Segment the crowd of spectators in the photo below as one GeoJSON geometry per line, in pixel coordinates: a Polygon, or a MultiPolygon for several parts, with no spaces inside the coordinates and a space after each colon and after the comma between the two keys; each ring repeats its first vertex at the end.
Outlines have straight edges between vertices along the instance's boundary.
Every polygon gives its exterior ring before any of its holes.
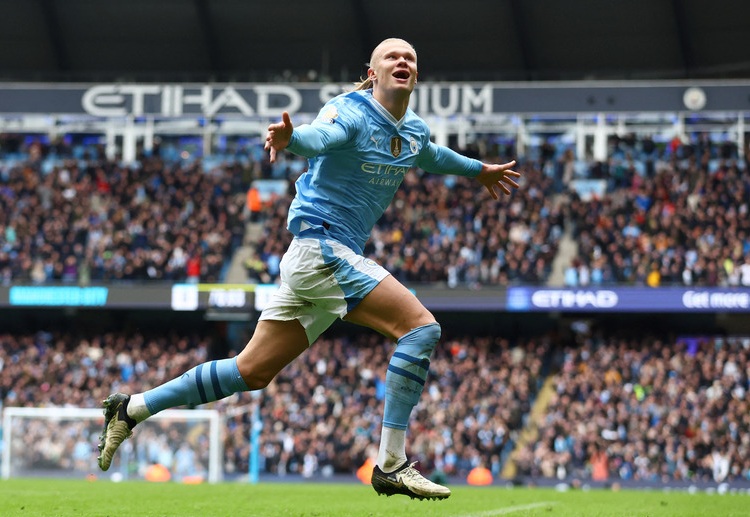
{"type": "Polygon", "coordinates": [[[644,143],[638,140],[627,143],[615,142],[609,162],[596,169],[598,176],[609,184],[606,195],[583,200],[573,192],[567,209],[579,253],[565,274],[568,286],[613,284],[709,286],[750,286],[750,174],[745,157],[738,154],[733,147],[713,142],[703,135],[696,144],[684,145],[677,143],[659,153],[652,149],[646,154],[642,149],[644,143]]]}
{"type": "MultiPolygon", "coordinates": [[[[311,475],[351,474],[376,452],[381,426],[385,373],[393,345],[379,335],[367,334],[322,338],[278,376],[260,397],[262,423],[260,464],[262,473],[311,475]]],[[[426,470],[465,476],[470,469],[481,464],[499,474],[503,458],[513,446],[512,437],[521,429],[542,380],[542,360],[550,349],[547,342],[529,340],[517,343],[490,336],[457,336],[444,339],[435,354],[421,404],[416,408],[410,431],[410,453],[426,470]]],[[[101,400],[114,391],[136,392],[167,381],[208,358],[212,348],[210,339],[196,335],[181,335],[173,331],[158,335],[113,332],[99,335],[42,332],[26,335],[0,334],[0,400],[4,406],[39,407],[100,407],[101,400]]],[[[77,437],[75,424],[57,433],[58,439],[40,436],[39,424],[31,422],[27,431],[15,435],[36,437],[13,450],[30,464],[43,468],[73,468],[74,463],[54,451],[80,449],[72,443],[86,440],[89,457],[74,464],[94,470],[98,432],[91,428],[77,437]]],[[[224,470],[230,476],[248,473],[250,414],[235,409],[256,403],[250,393],[241,393],[211,405],[228,417],[224,445],[224,470]]],[[[147,464],[165,458],[176,463],[182,442],[168,433],[147,432],[160,443],[143,443],[144,436],[137,438],[135,470],[142,471],[147,464]]],[[[200,447],[193,449],[195,455],[202,455],[200,447]]]]}
{"type": "Polygon", "coordinates": [[[560,371],[555,378],[555,393],[542,420],[538,423],[539,439],[525,445],[514,458],[520,475],[552,478],[619,482],[632,480],[650,482],[686,481],[693,482],[729,482],[735,480],[750,480],[750,422],[750,337],[687,337],[664,341],[649,337],[630,339],[594,335],[580,338],[575,345],[565,349],[560,371]]]}
{"type": "MultiPolygon", "coordinates": [[[[750,173],[745,156],[734,147],[701,134],[686,142],[678,140],[659,146],[647,137],[612,137],[606,162],[585,162],[575,157],[570,147],[545,144],[537,152],[520,158],[521,186],[511,197],[495,203],[475,182],[461,177],[432,175],[416,169],[406,176],[395,198],[374,229],[364,252],[406,283],[439,283],[449,286],[547,284],[563,233],[570,229],[579,251],[564,274],[567,286],[627,284],[656,286],[667,285],[750,286],[750,173]],[[578,179],[600,181],[605,187],[583,196],[574,183],[578,179]]],[[[249,281],[278,282],[278,263],[291,238],[285,227],[295,179],[305,171],[306,161],[285,153],[272,165],[254,143],[245,151],[250,164],[170,161],[153,156],[130,166],[102,158],[59,160],[54,167],[44,166],[42,146],[30,145],[27,160],[0,168],[0,281],[35,283],[134,280],[221,281],[235,249],[242,243],[248,214],[244,197],[253,178],[289,181],[286,195],[275,195],[252,220],[264,222],[255,255],[246,263],[249,281]]],[[[486,138],[462,152],[488,161],[506,161],[510,151],[486,138]]],[[[64,155],[72,151],[58,145],[54,151],[64,155]]]]}
{"type": "Polygon", "coordinates": [[[156,157],[143,159],[136,164],[125,165],[113,160],[99,159],[78,160],[73,158],[62,160],[50,170],[46,170],[40,146],[31,145],[27,159],[19,163],[0,167],[0,283],[44,284],[50,282],[81,284],[103,281],[221,281],[233,250],[241,244],[244,233],[244,185],[235,165],[204,170],[199,161],[186,165],[179,162],[167,163],[156,157]]]}
{"type": "Polygon", "coordinates": [[[481,285],[544,284],[552,270],[552,264],[563,229],[562,213],[554,204],[551,196],[552,180],[533,167],[524,168],[522,186],[508,201],[494,202],[474,180],[416,173],[406,178],[394,201],[379,222],[365,251],[405,282],[440,282],[452,287],[459,285],[477,286],[481,285]]]}
{"type": "MultiPolygon", "coordinates": [[[[750,338],[698,336],[667,340],[646,336],[634,339],[595,333],[561,345],[558,337],[527,338],[514,343],[492,336],[446,336],[436,350],[422,400],[415,410],[409,431],[408,452],[426,472],[463,477],[475,466],[487,467],[497,478],[507,461],[514,461],[519,477],[573,480],[660,482],[719,482],[750,479],[750,408],[747,395],[750,388],[750,338]],[[553,395],[541,420],[530,423],[539,430],[539,439],[516,446],[520,431],[529,424],[530,412],[549,367],[554,368],[553,395]]],[[[375,454],[380,432],[384,391],[383,378],[393,345],[375,333],[324,336],[277,377],[257,398],[249,393],[237,394],[211,405],[225,416],[223,469],[226,477],[243,476],[249,471],[251,411],[241,409],[258,404],[261,423],[260,473],[277,476],[298,475],[307,477],[351,474],[375,454]]],[[[100,401],[114,390],[133,392],[162,383],[210,357],[213,340],[201,335],[182,335],[173,331],[162,335],[117,332],[95,335],[41,332],[27,335],[0,335],[0,406],[43,407],[100,407],[100,401]]],[[[29,420],[19,435],[24,442],[14,449],[14,457],[30,468],[94,471],[98,428],[74,421],[50,437],[38,421],[29,420]]],[[[162,463],[180,475],[205,475],[208,460],[205,434],[177,432],[177,424],[162,424],[163,428],[143,426],[135,440],[122,451],[134,471],[142,472],[149,464],[162,463]]]]}

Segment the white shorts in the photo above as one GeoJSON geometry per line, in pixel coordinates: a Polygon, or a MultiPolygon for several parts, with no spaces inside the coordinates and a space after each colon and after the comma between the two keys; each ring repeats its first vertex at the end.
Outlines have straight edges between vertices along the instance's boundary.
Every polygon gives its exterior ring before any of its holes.
{"type": "Polygon", "coordinates": [[[387,270],[372,260],[365,258],[339,242],[323,238],[305,238],[295,237],[280,262],[281,286],[260,314],[259,320],[299,320],[306,331],[309,343],[313,343],[337,318],[342,318],[353,309],[389,274],[387,270]]]}

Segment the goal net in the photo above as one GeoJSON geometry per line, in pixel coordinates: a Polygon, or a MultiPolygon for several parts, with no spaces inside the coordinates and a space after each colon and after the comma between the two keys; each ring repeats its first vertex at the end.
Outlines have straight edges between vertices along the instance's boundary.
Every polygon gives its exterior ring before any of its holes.
{"type": "Polygon", "coordinates": [[[104,420],[102,410],[81,408],[44,408],[6,407],[2,414],[2,478],[59,476],[72,477],[106,477],[115,481],[130,479],[150,479],[160,481],[217,482],[222,479],[220,417],[216,410],[166,410],[139,424],[132,438],[125,441],[118,450],[108,471],[103,473],[97,466],[98,444],[104,420]]]}

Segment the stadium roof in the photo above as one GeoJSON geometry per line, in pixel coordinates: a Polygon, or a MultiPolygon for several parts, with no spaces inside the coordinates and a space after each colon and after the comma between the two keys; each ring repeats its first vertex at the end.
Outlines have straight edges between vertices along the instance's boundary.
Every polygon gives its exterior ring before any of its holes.
{"type": "Polygon", "coordinates": [[[419,53],[421,77],[433,80],[521,80],[750,78],[750,2],[737,0],[287,0],[266,1],[250,0],[0,0],[0,81],[249,81],[315,79],[350,82],[363,74],[370,51],[383,37],[398,36],[412,41],[419,53]]]}

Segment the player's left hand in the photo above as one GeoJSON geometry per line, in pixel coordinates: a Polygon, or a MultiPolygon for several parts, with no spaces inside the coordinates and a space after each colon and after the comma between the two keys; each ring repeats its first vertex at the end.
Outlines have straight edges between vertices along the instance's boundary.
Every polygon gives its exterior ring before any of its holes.
{"type": "Polygon", "coordinates": [[[512,178],[519,178],[521,174],[510,169],[516,164],[516,160],[503,164],[490,164],[484,163],[481,172],[476,178],[479,182],[483,184],[494,200],[500,199],[496,189],[500,189],[504,194],[511,195],[511,188],[519,188],[518,183],[512,178]]]}

